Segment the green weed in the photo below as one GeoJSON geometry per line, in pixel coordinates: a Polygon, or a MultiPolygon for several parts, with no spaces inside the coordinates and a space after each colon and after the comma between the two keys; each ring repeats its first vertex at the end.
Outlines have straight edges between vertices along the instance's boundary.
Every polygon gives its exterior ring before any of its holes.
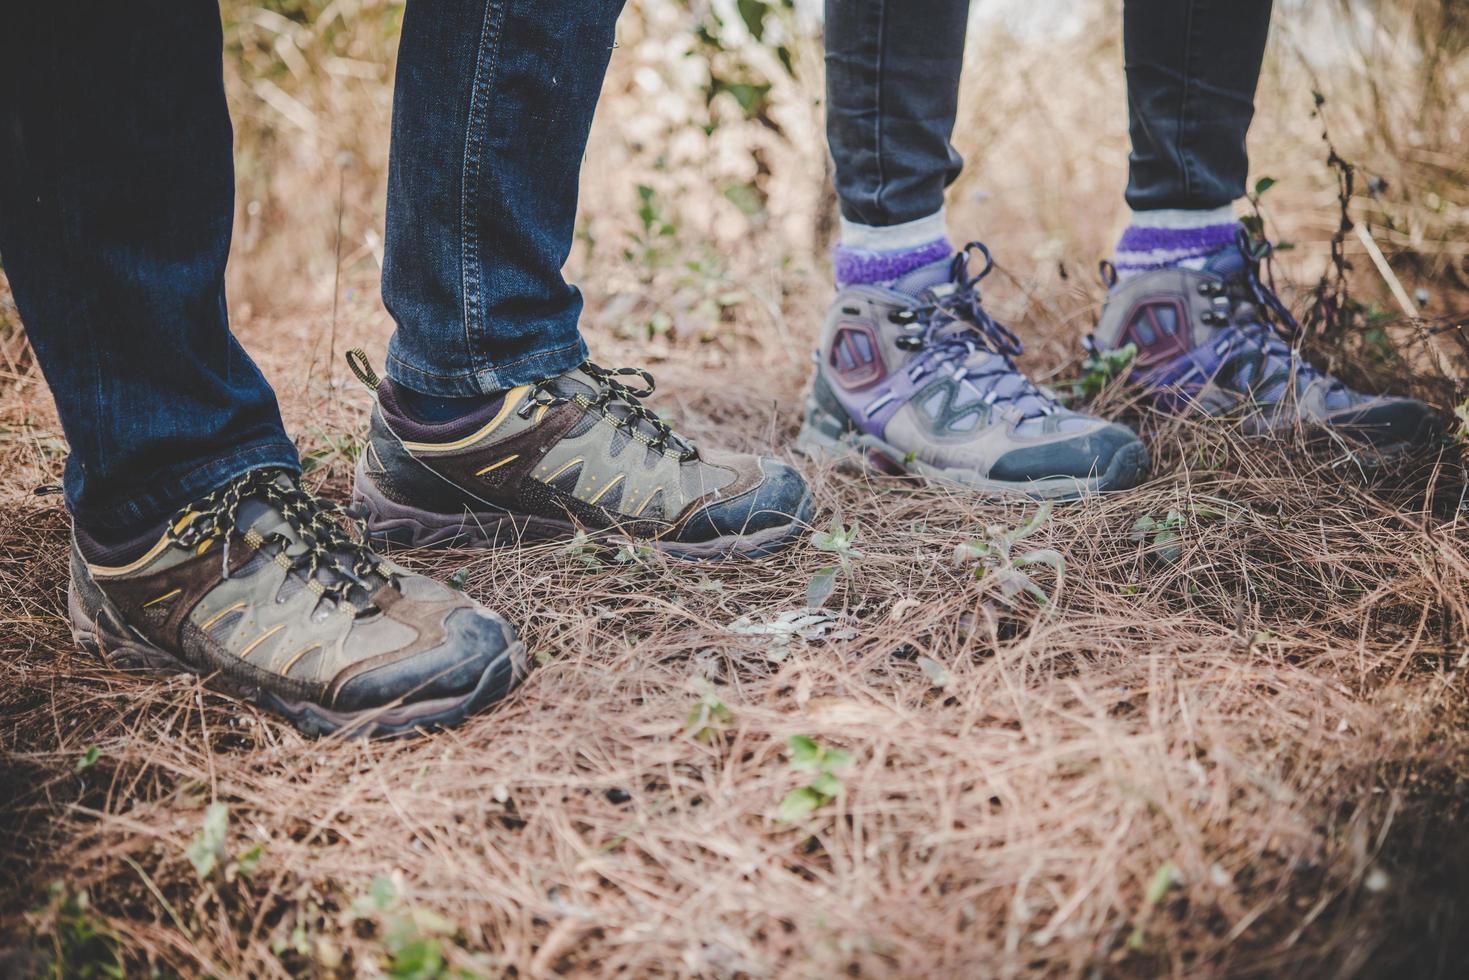
{"type": "Polygon", "coordinates": [[[688,714],[687,730],[694,739],[701,741],[714,741],[733,723],[734,713],[718,695],[713,684],[704,679],[702,695],[688,714]]]}
{"type": "Polygon", "coordinates": [[[93,916],[87,890],[70,892],[62,881],[50,884],[47,904],[25,916],[32,932],[32,949],[37,959],[29,965],[36,977],[88,980],[99,977],[123,978],[124,970],[116,950],[116,939],[106,927],[93,916]]]}
{"type": "Polygon", "coordinates": [[[805,785],[792,790],[782,800],[777,815],[777,821],[789,823],[804,819],[836,798],[845,789],[837,773],[849,766],[852,760],[851,754],[843,750],[823,746],[808,736],[796,735],[787,739],[791,754],[790,766],[796,770],[812,774],[812,779],[805,785]]]}
{"type": "Polygon", "coordinates": [[[850,578],[853,573],[855,560],[862,558],[864,553],[852,546],[858,535],[858,527],[855,523],[849,527],[844,525],[835,517],[827,531],[812,532],[811,543],[816,549],[836,555],[839,564],[820,568],[814,574],[807,589],[807,606],[814,609],[821,607],[834,591],[838,574],[850,578]]]}
{"type": "Polygon", "coordinates": [[[1048,501],[1041,504],[1031,518],[1013,529],[995,523],[987,527],[985,539],[967,541],[955,547],[953,559],[954,565],[963,566],[974,564],[974,577],[992,582],[1005,600],[1013,600],[1022,593],[1030,596],[1044,608],[1051,608],[1060,595],[1064,583],[1065,559],[1056,549],[1042,548],[1015,554],[1015,546],[1022,540],[1037,532],[1049,522],[1054,505],[1048,501]],[[1032,578],[1033,566],[1048,566],[1055,572],[1055,584],[1049,593],[1032,578]]]}

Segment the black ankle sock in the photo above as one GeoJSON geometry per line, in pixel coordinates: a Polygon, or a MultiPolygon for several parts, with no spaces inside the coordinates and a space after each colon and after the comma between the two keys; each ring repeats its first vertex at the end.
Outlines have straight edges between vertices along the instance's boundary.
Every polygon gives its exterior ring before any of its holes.
{"type": "Polygon", "coordinates": [[[85,528],[78,524],[73,527],[79,550],[87,561],[94,564],[109,566],[124,565],[143,555],[156,543],[168,527],[169,519],[165,518],[150,524],[122,530],[115,529],[85,528]]]}
{"type": "Polygon", "coordinates": [[[475,411],[492,399],[500,399],[500,395],[480,395],[465,397],[436,396],[419,392],[390,380],[398,404],[409,414],[419,421],[432,424],[450,422],[475,411]]]}

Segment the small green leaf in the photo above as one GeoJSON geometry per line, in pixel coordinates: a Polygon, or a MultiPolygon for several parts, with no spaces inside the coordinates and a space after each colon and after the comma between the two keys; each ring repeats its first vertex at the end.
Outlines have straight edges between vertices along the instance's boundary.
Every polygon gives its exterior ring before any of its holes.
{"type": "Polygon", "coordinates": [[[1150,908],[1158,904],[1177,880],[1177,868],[1171,860],[1167,860],[1157,870],[1151,880],[1145,895],[1145,905],[1150,908]]]}
{"type": "Polygon", "coordinates": [[[825,800],[820,794],[808,786],[803,786],[789,792],[782,800],[777,813],[777,821],[788,823],[804,819],[817,809],[825,800]]]}
{"type": "Polygon", "coordinates": [[[256,870],[265,851],[265,844],[257,843],[239,854],[235,860],[240,874],[247,876],[252,875],[256,870]]]}
{"type": "Polygon", "coordinates": [[[951,677],[946,668],[939,662],[927,656],[920,655],[917,659],[917,663],[935,687],[948,688],[951,684],[951,677]]]}
{"type": "Polygon", "coordinates": [[[88,747],[81,757],[77,760],[75,768],[79,771],[89,768],[97,762],[100,756],[100,750],[98,746],[94,745],[88,747]]]}
{"type": "Polygon", "coordinates": [[[1048,565],[1056,570],[1058,574],[1064,574],[1065,558],[1058,550],[1046,548],[1032,550],[1016,558],[1015,563],[1018,567],[1036,564],[1043,564],[1048,565]]]}
{"type": "Polygon", "coordinates": [[[841,780],[831,772],[821,772],[809,783],[809,788],[828,800],[840,794],[843,788],[841,780]]]}
{"type": "Polygon", "coordinates": [[[1153,543],[1154,547],[1161,558],[1170,564],[1176,564],[1182,557],[1182,549],[1179,532],[1170,529],[1159,532],[1155,537],[1153,543]]]}
{"type": "Polygon", "coordinates": [[[810,737],[802,735],[789,736],[788,743],[791,753],[791,765],[798,769],[814,771],[819,767],[823,753],[821,747],[810,737]]]}
{"type": "Polygon", "coordinates": [[[222,862],[226,856],[224,849],[228,826],[228,807],[222,803],[216,802],[210,804],[205,813],[200,830],[196,834],[185,851],[200,880],[207,879],[222,862]]]}
{"type": "Polygon", "coordinates": [[[391,877],[385,874],[379,874],[374,876],[369,888],[368,898],[373,906],[381,911],[390,908],[397,900],[397,889],[391,877]]]}
{"type": "Polygon", "coordinates": [[[830,773],[842,770],[851,764],[852,758],[850,753],[841,749],[823,749],[819,768],[825,773],[830,773]]]}
{"type": "Polygon", "coordinates": [[[838,566],[827,566],[818,570],[813,576],[808,586],[807,593],[807,606],[813,609],[820,608],[831,595],[835,588],[837,575],[839,570],[838,566]]]}
{"type": "Polygon", "coordinates": [[[1265,176],[1256,181],[1255,188],[1255,195],[1259,196],[1264,194],[1277,183],[1276,178],[1265,176]]]}
{"type": "Polygon", "coordinates": [[[724,197],[746,216],[752,218],[760,214],[764,207],[763,200],[760,190],[754,183],[734,183],[724,189],[724,197]]]}

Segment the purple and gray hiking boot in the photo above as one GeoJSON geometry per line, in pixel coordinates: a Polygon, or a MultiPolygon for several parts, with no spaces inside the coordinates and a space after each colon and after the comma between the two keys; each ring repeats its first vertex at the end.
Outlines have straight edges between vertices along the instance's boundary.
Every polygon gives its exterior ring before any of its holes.
{"type": "Polygon", "coordinates": [[[1130,377],[1145,388],[1156,405],[1170,412],[1196,411],[1209,416],[1240,414],[1245,432],[1258,433],[1296,428],[1312,434],[1332,434],[1390,457],[1435,441],[1442,431],[1442,418],[1429,406],[1412,398],[1368,395],[1350,389],[1338,379],[1315,368],[1294,344],[1300,330],[1294,318],[1261,274],[1261,263],[1270,255],[1270,243],[1253,240],[1242,228],[1236,242],[1217,251],[1199,270],[1176,267],[1157,268],[1113,284],[1092,342],[1097,349],[1114,351],[1133,343],[1137,351],[1130,377]]]}
{"type": "Polygon", "coordinates": [[[1095,491],[1127,489],[1140,483],[1149,469],[1146,448],[1130,428],[1067,410],[1025,376],[1011,359],[1023,350],[1016,336],[982,309],[977,285],[994,266],[986,247],[973,242],[956,255],[919,267],[888,286],[863,284],[842,288],[829,311],[816,357],[817,366],[797,447],[807,455],[861,462],[885,472],[922,475],[993,493],[1018,493],[1041,498],[1070,499],[1095,491]],[[973,251],[983,256],[985,267],[971,277],[967,260],[973,251]]]}

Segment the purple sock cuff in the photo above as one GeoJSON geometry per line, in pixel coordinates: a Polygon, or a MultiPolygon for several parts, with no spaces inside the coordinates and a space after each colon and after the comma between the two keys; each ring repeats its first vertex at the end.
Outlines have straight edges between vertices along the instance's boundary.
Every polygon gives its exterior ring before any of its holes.
{"type": "Polygon", "coordinates": [[[1149,251],[1157,249],[1178,250],[1183,249],[1213,251],[1232,243],[1240,227],[1237,221],[1225,224],[1216,224],[1192,228],[1176,229],[1130,226],[1125,230],[1118,244],[1118,251],[1149,251]]]}
{"type": "Polygon", "coordinates": [[[953,254],[955,248],[945,237],[940,239],[908,249],[889,251],[874,251],[855,249],[840,245],[836,246],[833,255],[835,278],[842,285],[891,282],[918,268],[947,258],[953,254]]]}

